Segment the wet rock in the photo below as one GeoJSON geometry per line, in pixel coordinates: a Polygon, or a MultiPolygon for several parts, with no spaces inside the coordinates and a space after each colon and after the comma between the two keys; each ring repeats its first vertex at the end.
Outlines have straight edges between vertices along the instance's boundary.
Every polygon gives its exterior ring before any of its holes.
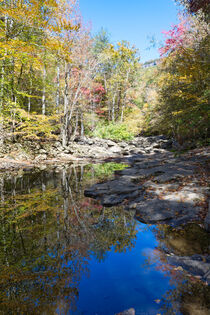
{"type": "Polygon", "coordinates": [[[137,197],[142,187],[134,184],[125,180],[124,181],[112,180],[113,181],[109,181],[106,183],[101,183],[93,185],[90,189],[86,189],[84,193],[86,197],[90,197],[98,199],[100,199],[102,204],[105,206],[113,206],[118,204],[122,202],[123,200],[137,197]]]}
{"type": "MultiPolygon", "coordinates": [[[[118,204],[126,200],[126,210],[135,210],[139,221],[150,224],[161,223],[165,223],[175,227],[197,220],[199,220],[199,213],[201,209],[200,205],[205,198],[207,191],[206,187],[201,186],[199,178],[195,176],[196,168],[195,161],[188,156],[184,156],[175,158],[171,152],[164,151],[163,153],[153,154],[135,154],[123,160],[132,166],[120,171],[115,171],[115,179],[106,183],[95,185],[87,191],[88,195],[101,201],[102,205],[109,206],[118,204]]],[[[206,227],[209,225],[209,215],[206,218],[206,227]]],[[[147,142],[154,141],[150,137],[147,142]]],[[[133,141],[129,144],[133,144],[133,141]]],[[[201,156],[199,158],[201,162],[201,156]]]]}
{"type": "Polygon", "coordinates": [[[103,195],[102,200],[101,198],[101,203],[103,206],[110,207],[118,205],[121,203],[122,203],[125,198],[125,196],[123,195],[111,194],[113,195],[103,195]]]}
{"type": "Polygon", "coordinates": [[[124,311],[116,314],[114,315],[135,315],[136,313],[134,308],[130,308],[130,309],[124,311]]]}
{"type": "Polygon", "coordinates": [[[125,193],[129,193],[134,191],[138,189],[141,189],[141,186],[134,185],[134,184],[126,180],[112,180],[107,183],[108,189],[115,193],[121,194],[125,193]]]}
{"type": "Polygon", "coordinates": [[[150,224],[159,223],[159,222],[168,220],[173,218],[175,213],[175,209],[176,208],[170,209],[170,205],[168,202],[161,200],[154,199],[152,200],[148,200],[138,202],[140,203],[135,203],[128,207],[127,209],[135,209],[136,211],[136,216],[138,220],[144,223],[150,224]]]}
{"type": "Polygon", "coordinates": [[[210,201],[209,199],[208,210],[208,211],[204,221],[204,226],[207,231],[210,232],[210,201]]]}
{"type": "Polygon", "coordinates": [[[203,280],[210,284],[210,256],[195,255],[188,257],[190,256],[181,256],[171,255],[173,256],[168,255],[167,258],[168,263],[171,265],[181,266],[184,270],[193,275],[199,277],[203,280]]]}
{"type": "Polygon", "coordinates": [[[199,210],[197,210],[197,214],[195,213],[190,212],[190,208],[188,214],[184,215],[180,216],[182,217],[175,218],[175,217],[170,221],[172,222],[169,222],[171,226],[175,228],[180,226],[183,225],[188,224],[186,223],[191,222],[195,220],[198,220],[199,218],[198,216],[199,210]]]}

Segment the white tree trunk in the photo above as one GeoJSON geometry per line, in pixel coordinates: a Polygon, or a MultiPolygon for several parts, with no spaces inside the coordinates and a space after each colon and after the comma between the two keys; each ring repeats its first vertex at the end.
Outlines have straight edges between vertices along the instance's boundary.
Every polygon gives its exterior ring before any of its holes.
{"type": "Polygon", "coordinates": [[[112,117],[111,116],[113,123],[115,120],[115,103],[116,93],[114,93],[112,101],[112,109],[111,113],[112,117]]]}
{"type": "Polygon", "coordinates": [[[46,65],[44,65],[43,72],[43,87],[42,102],[42,115],[45,115],[46,111],[46,65]]]}
{"type": "Polygon", "coordinates": [[[1,92],[0,109],[0,144],[1,148],[3,145],[3,140],[4,142],[3,137],[4,139],[3,134],[3,104],[4,88],[4,73],[5,75],[4,70],[4,61],[3,59],[2,65],[2,69],[1,86],[1,92]]]}
{"type": "Polygon", "coordinates": [[[68,87],[69,81],[69,77],[70,73],[69,69],[69,65],[66,61],[65,63],[65,80],[64,97],[64,114],[63,118],[62,133],[62,145],[65,146],[67,145],[68,137],[68,117],[69,101],[69,97],[68,93],[69,93],[68,87]]]}
{"type": "Polygon", "coordinates": [[[57,69],[57,84],[56,99],[56,112],[58,113],[60,102],[60,65],[58,62],[57,69]]]}
{"type": "Polygon", "coordinates": [[[83,139],[84,137],[84,125],[83,116],[83,112],[81,112],[80,118],[81,116],[80,120],[81,118],[81,129],[80,134],[83,139]]]}

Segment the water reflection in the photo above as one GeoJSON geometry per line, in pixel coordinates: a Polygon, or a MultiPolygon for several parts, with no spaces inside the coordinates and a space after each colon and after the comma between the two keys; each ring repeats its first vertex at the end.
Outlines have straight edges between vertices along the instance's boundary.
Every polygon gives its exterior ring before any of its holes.
{"type": "Polygon", "coordinates": [[[189,303],[191,296],[195,297],[194,302],[198,304],[197,300],[201,300],[203,310],[208,309],[207,297],[209,293],[206,286],[201,282],[195,282],[195,278],[184,277],[179,268],[171,266],[167,260],[168,255],[172,253],[176,256],[199,254],[206,255],[210,246],[202,230],[198,241],[195,237],[198,233],[197,227],[193,236],[189,236],[190,227],[182,233],[167,227],[147,227],[133,219],[134,213],[124,211],[122,207],[104,208],[97,201],[84,197],[84,189],[88,186],[111,175],[114,170],[119,169],[125,166],[112,163],[103,165],[94,165],[46,170],[33,172],[26,174],[20,173],[15,176],[1,176],[0,187],[1,204],[0,209],[0,314],[101,314],[111,315],[133,306],[136,310],[136,314],[158,314],[158,312],[169,314],[192,314],[193,306],[189,303]]]}
{"type": "Polygon", "coordinates": [[[147,257],[146,262],[149,268],[153,263],[159,271],[160,270],[170,277],[170,284],[175,287],[167,291],[162,298],[161,303],[161,314],[168,314],[205,315],[209,314],[210,308],[210,286],[208,285],[210,272],[210,258],[209,254],[210,244],[209,234],[201,227],[195,223],[190,223],[185,226],[175,229],[169,226],[164,225],[160,225],[152,228],[154,234],[158,242],[158,246],[156,246],[151,255],[147,257]]]}
{"type": "Polygon", "coordinates": [[[1,310],[4,314],[39,313],[55,314],[56,310],[61,309],[63,314],[68,313],[70,309],[75,309],[75,301],[79,295],[78,287],[81,275],[88,272],[88,264],[91,254],[99,260],[104,260],[108,251],[113,250],[117,252],[125,251],[134,246],[136,232],[135,227],[136,223],[131,219],[131,215],[118,209],[105,209],[96,202],[84,197],[83,191],[86,183],[94,180],[95,167],[87,167],[85,174],[83,167],[72,167],[67,170],[65,168],[60,171],[43,171],[8,179],[1,183],[1,207],[0,218],[1,224],[0,228],[1,240],[0,262],[1,270],[0,279],[1,291],[0,296],[1,310]],[[68,299],[68,303],[63,302],[68,299]],[[62,309],[66,305],[67,309],[62,309]]]}

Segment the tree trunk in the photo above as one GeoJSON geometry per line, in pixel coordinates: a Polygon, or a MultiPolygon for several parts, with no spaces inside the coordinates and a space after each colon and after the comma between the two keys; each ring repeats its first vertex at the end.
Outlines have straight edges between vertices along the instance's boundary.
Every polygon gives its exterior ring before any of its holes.
{"type": "Polygon", "coordinates": [[[3,71],[5,71],[4,66],[4,61],[3,59],[2,65],[2,69],[1,86],[1,92],[0,109],[0,147],[4,146],[3,145],[4,138],[3,135],[3,106],[4,90],[4,76],[5,72],[3,71]]]}
{"type": "Polygon", "coordinates": [[[76,115],[75,128],[73,138],[75,138],[77,134],[78,130],[79,116],[79,110],[77,107],[76,115]]]}
{"type": "Polygon", "coordinates": [[[64,97],[64,114],[63,118],[62,133],[62,145],[65,146],[67,145],[68,137],[68,117],[69,101],[69,97],[68,93],[69,93],[68,89],[69,77],[70,76],[69,65],[66,61],[65,63],[65,80],[64,97]]]}
{"type": "Polygon", "coordinates": [[[42,115],[45,115],[46,111],[46,66],[44,63],[43,72],[43,87],[42,102],[42,115]]]}
{"type": "Polygon", "coordinates": [[[112,107],[111,116],[113,123],[115,120],[115,105],[116,91],[113,96],[112,103],[112,107]]]}
{"type": "Polygon", "coordinates": [[[124,111],[126,107],[126,98],[128,89],[129,77],[131,69],[129,68],[127,72],[126,80],[125,83],[125,87],[123,95],[123,99],[122,97],[123,101],[121,115],[121,122],[123,122],[124,116],[124,111]]]}
{"type": "MultiPolygon", "coordinates": [[[[30,73],[29,76],[30,74],[29,82],[30,80],[29,95],[31,96],[32,92],[32,69],[30,66],[30,73]]],[[[30,114],[31,108],[31,97],[29,97],[28,98],[28,114],[30,114]]]]}
{"type": "Polygon", "coordinates": [[[84,138],[84,124],[83,117],[83,113],[81,110],[80,118],[81,116],[80,120],[81,118],[81,125],[80,134],[81,138],[84,138]]]}
{"type": "Polygon", "coordinates": [[[4,177],[0,178],[0,203],[4,203],[5,198],[4,193],[4,178],[2,178],[4,177]]]}
{"type": "Polygon", "coordinates": [[[11,65],[12,63],[11,76],[11,101],[14,102],[15,102],[15,96],[14,85],[15,81],[14,83],[15,71],[15,61],[13,56],[12,60],[11,65]]]}
{"type": "Polygon", "coordinates": [[[59,110],[60,100],[60,65],[58,62],[57,67],[57,84],[56,99],[56,112],[57,114],[59,110]]]}
{"type": "Polygon", "coordinates": [[[119,90],[117,102],[117,117],[116,118],[118,119],[120,115],[121,100],[121,87],[119,90]]]}
{"type": "Polygon", "coordinates": [[[4,86],[5,70],[5,61],[3,58],[2,65],[2,69],[1,74],[2,72],[1,79],[1,95],[0,108],[0,112],[1,114],[3,105],[4,91],[4,86]]]}

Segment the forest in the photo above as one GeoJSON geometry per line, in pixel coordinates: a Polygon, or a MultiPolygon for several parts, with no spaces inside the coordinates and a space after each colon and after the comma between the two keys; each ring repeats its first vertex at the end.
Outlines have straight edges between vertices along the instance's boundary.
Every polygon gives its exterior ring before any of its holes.
{"type": "MultiPolygon", "coordinates": [[[[141,58],[141,51],[126,40],[114,41],[104,26],[95,34],[90,25],[86,23],[81,13],[81,0],[0,0],[0,315],[26,314],[117,315],[154,314],[207,315],[210,309],[210,247],[209,158],[210,154],[209,139],[209,17],[210,7],[209,0],[173,0],[147,1],[151,5],[165,6],[167,2],[175,2],[179,11],[178,23],[162,33],[163,42],[150,41],[159,51],[159,57],[145,62],[141,58]]],[[[146,1],[132,0],[128,6],[141,4],[146,9],[146,1]]],[[[99,11],[104,3],[109,8],[113,0],[99,1],[99,11]]]]}
{"type": "Polygon", "coordinates": [[[163,134],[174,138],[181,144],[188,141],[197,146],[208,145],[209,111],[208,103],[209,97],[209,65],[208,61],[209,39],[208,19],[209,15],[209,1],[202,0],[196,1],[189,0],[175,1],[184,6],[184,10],[180,15],[180,22],[164,33],[164,42],[159,49],[160,59],[142,65],[139,51],[126,40],[113,44],[107,31],[102,28],[98,33],[93,35],[89,26],[85,24],[79,10],[78,0],[8,0],[0,0],[0,138],[1,144],[10,139],[14,142],[33,140],[55,141],[59,139],[64,147],[77,137],[96,136],[101,138],[126,140],[140,134],[147,135],[163,134]]]}

